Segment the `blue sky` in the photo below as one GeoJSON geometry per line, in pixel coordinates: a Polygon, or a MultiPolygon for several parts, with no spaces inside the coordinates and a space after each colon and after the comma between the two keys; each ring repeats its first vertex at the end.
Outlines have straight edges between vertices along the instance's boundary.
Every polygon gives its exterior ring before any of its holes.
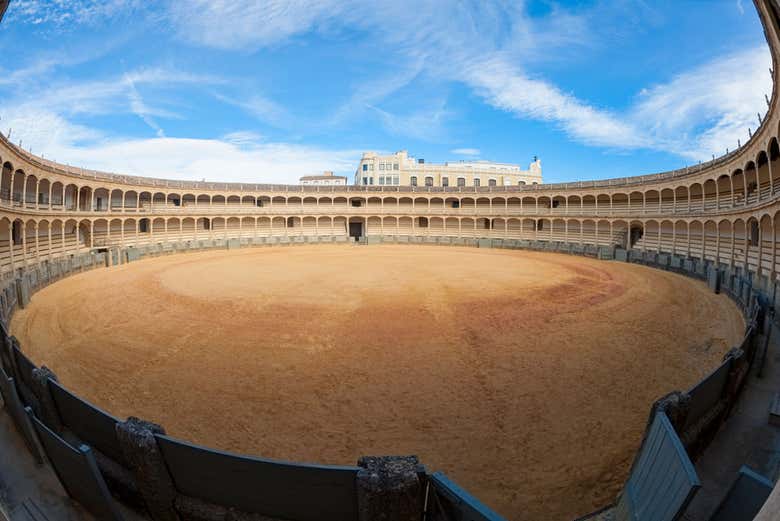
{"type": "Polygon", "coordinates": [[[747,0],[593,0],[571,1],[476,0],[159,0],[13,0],[0,30],[0,128],[12,131],[12,140],[50,159],[86,167],[131,174],[198,180],[295,183],[299,176],[329,170],[351,175],[363,150],[390,152],[402,149],[433,162],[476,158],[527,165],[536,154],[542,159],[545,182],[617,177],[674,169],[722,154],[757,127],[757,113],[766,113],[764,94],[771,94],[771,60],[754,6],[747,0]]]}

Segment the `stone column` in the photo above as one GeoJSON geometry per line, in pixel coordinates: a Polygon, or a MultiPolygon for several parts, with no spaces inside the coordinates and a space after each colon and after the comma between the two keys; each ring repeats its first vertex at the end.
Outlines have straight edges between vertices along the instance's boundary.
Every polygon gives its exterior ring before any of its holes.
{"type": "Polygon", "coordinates": [[[138,490],[146,506],[151,518],[156,521],[178,521],[179,518],[174,507],[176,492],[172,479],[168,471],[154,436],[156,434],[166,434],[161,426],[130,416],[127,421],[117,423],[115,429],[118,441],[125,459],[129,465],[135,478],[138,490]]]}

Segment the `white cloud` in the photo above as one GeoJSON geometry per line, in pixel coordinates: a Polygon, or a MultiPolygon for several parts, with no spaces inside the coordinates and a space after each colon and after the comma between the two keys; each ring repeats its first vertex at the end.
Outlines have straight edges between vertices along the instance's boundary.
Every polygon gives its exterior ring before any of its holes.
{"type": "Polygon", "coordinates": [[[224,135],[221,139],[239,147],[246,147],[251,146],[263,140],[263,137],[259,134],[253,131],[235,131],[224,135]]]}
{"type": "Polygon", "coordinates": [[[222,81],[210,77],[162,68],[151,68],[128,72],[118,77],[91,81],[46,83],[37,89],[22,84],[15,94],[4,98],[0,104],[0,114],[7,120],[12,120],[23,114],[52,113],[61,117],[110,115],[124,113],[137,115],[159,136],[164,134],[154,118],[177,119],[180,115],[161,107],[147,105],[139,92],[139,87],[146,86],[160,90],[171,89],[186,84],[214,84],[222,81]]]}
{"type": "Polygon", "coordinates": [[[108,18],[112,18],[120,14],[141,8],[145,3],[141,0],[13,0],[10,4],[7,15],[12,22],[27,23],[33,25],[49,24],[61,27],[74,27],[84,24],[88,25],[97,23],[108,18]]]}
{"type": "Polygon", "coordinates": [[[480,156],[480,150],[476,148],[457,148],[450,151],[452,154],[466,156],[480,156]]]}
{"type": "Polygon", "coordinates": [[[15,128],[10,139],[15,143],[22,142],[22,147],[39,154],[45,149],[45,158],[80,167],[123,174],[186,180],[203,180],[225,182],[296,184],[300,176],[314,174],[327,170],[342,174],[351,174],[361,154],[358,150],[329,149],[292,143],[266,142],[256,133],[249,131],[237,131],[215,139],[195,139],[164,137],[141,139],[107,136],[95,130],[71,123],[56,114],[44,111],[13,113],[1,122],[15,128]]]}
{"type": "Polygon", "coordinates": [[[451,112],[446,108],[445,102],[441,101],[435,106],[423,109],[419,111],[401,114],[387,111],[375,106],[367,105],[379,118],[382,125],[389,133],[403,137],[409,137],[431,142],[446,142],[450,140],[446,128],[445,122],[451,116],[451,112]]]}
{"type": "Polygon", "coordinates": [[[178,33],[183,39],[216,48],[229,49],[255,48],[284,41],[294,35],[310,29],[317,23],[321,23],[344,12],[347,3],[336,0],[265,0],[261,2],[253,0],[196,0],[180,1],[170,2],[170,19],[175,22],[178,33]]]}
{"type": "Polygon", "coordinates": [[[515,67],[499,57],[491,60],[481,61],[466,67],[462,79],[476,90],[490,105],[512,113],[520,117],[548,121],[558,125],[570,135],[576,139],[591,145],[633,148],[643,146],[644,142],[632,125],[622,120],[620,116],[591,106],[579,100],[572,95],[563,93],[556,87],[547,82],[529,78],[515,67]]]}
{"type": "Polygon", "coordinates": [[[97,139],[101,137],[100,133],[92,129],[71,123],[58,114],[44,110],[23,107],[6,112],[2,120],[2,132],[7,135],[11,129],[10,140],[16,144],[20,144],[26,149],[38,154],[44,153],[48,159],[60,159],[56,154],[62,143],[76,144],[97,139]]]}
{"type": "Polygon", "coordinates": [[[341,173],[351,173],[360,156],[359,151],[341,150],[329,150],[316,147],[286,143],[243,142],[239,144],[224,139],[189,139],[168,137],[139,140],[113,140],[84,147],[62,146],[55,154],[71,163],[99,170],[119,172],[126,174],[188,180],[205,180],[217,182],[230,182],[296,184],[300,176],[319,173],[325,169],[341,173]]]}
{"type": "Polygon", "coordinates": [[[671,151],[694,160],[705,159],[725,153],[726,148],[735,149],[739,139],[743,144],[748,138],[748,128],[755,130],[758,125],[758,112],[765,113],[764,94],[772,93],[772,81],[767,68],[771,65],[771,57],[767,46],[761,46],[722,57],[678,75],[669,82],[646,89],[640,93],[637,102],[626,117],[635,127],[646,129],[649,135],[647,139],[651,146],[671,151]]]}
{"type": "Polygon", "coordinates": [[[153,129],[158,137],[165,137],[165,132],[157,123],[152,115],[153,111],[145,104],[143,99],[136,86],[134,79],[127,74],[125,79],[128,89],[128,97],[130,101],[130,110],[136,115],[152,129],[153,129]]]}
{"type": "Polygon", "coordinates": [[[300,123],[286,108],[272,100],[260,94],[254,94],[245,100],[241,100],[218,93],[214,97],[223,102],[240,108],[259,120],[278,128],[290,128],[300,123]]]}

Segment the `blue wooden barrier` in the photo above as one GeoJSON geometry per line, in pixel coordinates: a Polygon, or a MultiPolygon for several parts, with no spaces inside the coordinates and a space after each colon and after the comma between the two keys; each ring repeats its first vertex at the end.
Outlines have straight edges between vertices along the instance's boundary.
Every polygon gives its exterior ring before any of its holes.
{"type": "Polygon", "coordinates": [[[42,446],[60,482],[70,497],[78,502],[98,519],[102,521],[119,521],[123,519],[99,471],[92,452],[89,446],[85,445],[74,447],[56,434],[34,416],[30,408],[26,410],[37,432],[42,446]]]}
{"type": "Polygon", "coordinates": [[[750,521],[757,515],[773,489],[773,483],[765,477],[758,474],[746,466],[742,466],[737,478],[730,488],[726,496],[719,506],[715,513],[709,521],[750,521]]]}
{"type": "Polygon", "coordinates": [[[709,375],[692,388],[689,392],[691,399],[689,411],[681,432],[683,432],[697,422],[706,414],[712,410],[724,396],[731,367],[731,359],[728,359],[709,375]]]}
{"type": "Polygon", "coordinates": [[[693,466],[678,436],[664,412],[658,412],[655,416],[632,468],[630,475],[616,507],[615,516],[616,521],[673,521],[679,519],[701,484],[693,466]]]}
{"type": "Polygon", "coordinates": [[[311,465],[283,462],[238,455],[200,447],[162,435],[155,435],[161,453],[178,492],[185,496],[228,509],[236,509],[248,514],[255,514],[292,521],[358,521],[356,480],[360,467],[311,465]]]}
{"type": "Polygon", "coordinates": [[[428,476],[429,485],[427,505],[427,513],[426,520],[433,521],[504,521],[504,518],[495,513],[439,471],[428,476]]]}
{"type": "Polygon", "coordinates": [[[19,396],[13,379],[8,376],[2,368],[0,368],[0,394],[2,397],[6,408],[19,433],[22,437],[28,449],[38,463],[41,464],[44,462],[43,455],[37,443],[35,434],[22,402],[19,396]]]}

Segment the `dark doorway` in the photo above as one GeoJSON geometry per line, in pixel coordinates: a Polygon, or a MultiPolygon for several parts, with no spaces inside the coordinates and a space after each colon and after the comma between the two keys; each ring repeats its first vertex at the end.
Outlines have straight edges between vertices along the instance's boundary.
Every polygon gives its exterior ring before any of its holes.
{"type": "Polygon", "coordinates": [[[628,247],[630,248],[634,246],[638,240],[643,237],[643,229],[638,227],[632,227],[630,230],[629,243],[628,247]]]}
{"type": "Polygon", "coordinates": [[[14,221],[12,228],[12,241],[14,245],[21,244],[22,240],[22,221],[14,221]]]}
{"type": "Polygon", "coordinates": [[[363,222],[349,222],[349,236],[357,242],[361,236],[362,238],[363,232],[363,222]]]}

